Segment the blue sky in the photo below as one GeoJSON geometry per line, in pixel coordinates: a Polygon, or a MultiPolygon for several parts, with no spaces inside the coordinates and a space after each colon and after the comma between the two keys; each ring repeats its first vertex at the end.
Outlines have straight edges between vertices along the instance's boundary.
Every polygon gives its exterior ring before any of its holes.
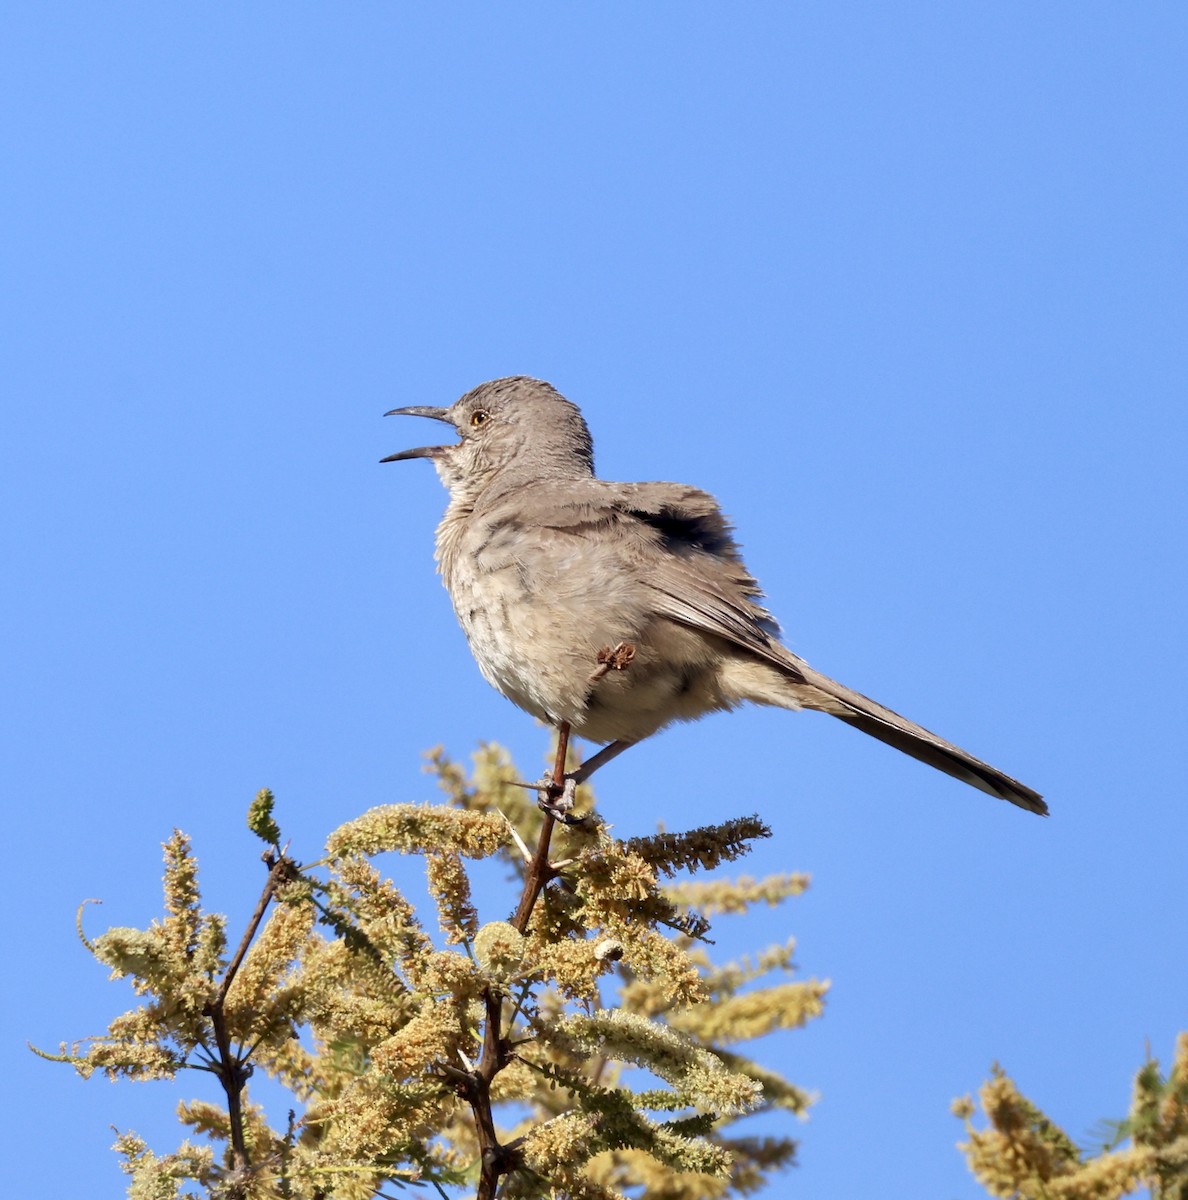
{"type": "Polygon", "coordinates": [[[440,741],[457,757],[494,738],[535,768],[545,735],[478,676],[432,568],[432,534],[444,496],[425,464],[377,465],[418,432],[380,415],[395,404],[444,404],[482,380],[514,372],[544,376],[585,409],[606,478],[684,480],[718,494],[794,648],[816,666],[946,735],[1046,793],[1054,815],[1045,822],[963,787],[824,717],[754,709],[666,732],[600,776],[601,808],[624,836],[761,810],[776,830],[746,869],[810,871],[809,896],[721,937],[731,947],[798,937],[802,972],[834,981],[826,1018],[767,1046],[767,1060],[821,1095],[782,1195],[974,1198],[949,1100],[976,1087],[996,1058],[1077,1139],[1123,1111],[1146,1044],[1166,1059],[1185,1018],[1185,477],[1188,365],[1188,15],[1181,4],[354,5],[39,3],[0,14],[3,444],[6,810],[11,844],[3,1037],[14,1195],[120,1195],[110,1123],[174,1146],[173,1089],[82,1082],[23,1049],[97,1032],[128,1000],[74,940],[76,903],[101,896],[87,927],[143,923],[158,911],[159,845],[176,825],[193,835],[210,906],[246,917],[260,880],[241,814],[257,787],[272,786],[298,852],[313,856],[330,827],[376,803],[433,798],[418,755],[440,741]]]}

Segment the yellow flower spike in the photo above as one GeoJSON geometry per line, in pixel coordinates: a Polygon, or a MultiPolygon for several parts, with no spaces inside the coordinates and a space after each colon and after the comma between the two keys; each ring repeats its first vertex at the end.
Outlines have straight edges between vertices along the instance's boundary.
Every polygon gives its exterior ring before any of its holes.
{"type": "Polygon", "coordinates": [[[473,948],[477,961],[485,973],[497,981],[506,982],[515,977],[524,962],[528,941],[516,928],[506,921],[494,921],[483,925],[476,934],[473,943],[473,948]]]}

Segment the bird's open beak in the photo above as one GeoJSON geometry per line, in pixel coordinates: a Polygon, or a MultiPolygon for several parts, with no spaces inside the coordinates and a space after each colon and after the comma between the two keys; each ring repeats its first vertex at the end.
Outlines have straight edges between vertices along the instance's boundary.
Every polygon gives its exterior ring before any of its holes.
{"type": "MultiPolygon", "coordinates": [[[[383,415],[407,415],[427,417],[452,425],[447,408],[431,406],[408,406],[391,410],[383,415]]],[[[424,446],[399,452],[381,459],[380,462],[389,462],[420,458],[435,458],[449,450],[450,446],[424,446]]]]}

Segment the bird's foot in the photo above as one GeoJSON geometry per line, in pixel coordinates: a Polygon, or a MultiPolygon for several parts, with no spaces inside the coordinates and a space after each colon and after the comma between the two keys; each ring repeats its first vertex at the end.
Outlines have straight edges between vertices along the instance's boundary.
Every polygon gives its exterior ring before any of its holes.
{"type": "Polygon", "coordinates": [[[635,658],[637,651],[636,645],[626,642],[619,642],[613,647],[606,645],[599,650],[596,657],[597,667],[589,678],[588,683],[595,683],[612,670],[619,671],[625,670],[635,658]]]}
{"type": "Polygon", "coordinates": [[[538,806],[545,812],[564,824],[571,825],[581,823],[586,818],[573,816],[572,810],[574,806],[577,783],[571,775],[565,776],[562,784],[557,784],[551,774],[546,774],[535,786],[538,793],[538,806]]]}

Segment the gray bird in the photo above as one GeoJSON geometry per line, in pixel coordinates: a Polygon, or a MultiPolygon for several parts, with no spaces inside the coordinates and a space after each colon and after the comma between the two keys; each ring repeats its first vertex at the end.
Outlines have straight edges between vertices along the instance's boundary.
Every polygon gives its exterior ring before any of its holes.
{"type": "Polygon", "coordinates": [[[448,407],[409,406],[387,414],[431,417],[455,428],[459,442],[405,450],[381,461],[429,458],[450,495],[436,538],[436,562],[474,656],[487,682],[528,713],[605,747],[567,778],[567,792],[616,755],[669,724],[748,702],[825,712],[956,778],[1037,814],[1048,810],[1038,793],[918,725],[816,671],[778,640],[778,631],[714,497],[698,489],[669,482],[617,483],[595,478],[591,435],[579,409],[547,383],[519,375],[484,383],[448,407]]]}

